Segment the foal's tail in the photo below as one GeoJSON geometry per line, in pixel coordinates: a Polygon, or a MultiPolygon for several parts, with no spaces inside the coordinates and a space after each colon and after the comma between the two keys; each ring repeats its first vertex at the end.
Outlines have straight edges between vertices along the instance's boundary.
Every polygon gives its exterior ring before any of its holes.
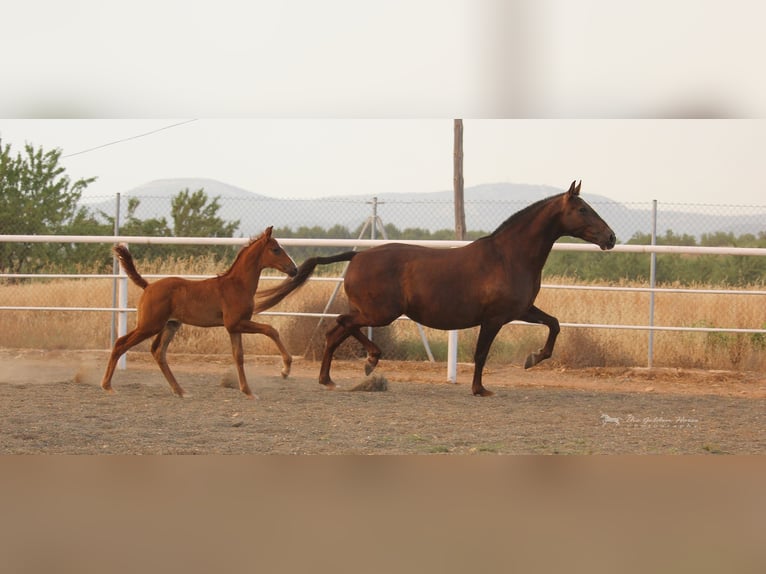
{"type": "Polygon", "coordinates": [[[303,285],[313,273],[317,265],[323,265],[343,261],[350,261],[358,252],[354,251],[350,251],[327,257],[314,257],[306,259],[299,267],[295,276],[287,279],[276,287],[262,291],[257,296],[258,301],[253,312],[258,313],[272,307],[280,302],[288,295],[303,285]]]}
{"type": "Polygon", "coordinates": [[[113,251],[118,258],[123,268],[128,276],[135,284],[145,290],[149,284],[136,270],[132,256],[127,248],[124,244],[118,244],[113,247],[113,251]]]}

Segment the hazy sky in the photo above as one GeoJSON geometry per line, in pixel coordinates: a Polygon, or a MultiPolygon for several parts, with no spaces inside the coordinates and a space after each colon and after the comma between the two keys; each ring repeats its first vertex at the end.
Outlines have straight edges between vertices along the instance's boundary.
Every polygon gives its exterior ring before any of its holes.
{"type": "MultiPolygon", "coordinates": [[[[298,198],[353,194],[371,196],[387,192],[432,192],[452,189],[453,120],[355,120],[215,119],[91,120],[0,120],[0,139],[18,152],[26,142],[48,149],[62,148],[66,172],[73,178],[98,176],[85,195],[104,196],[129,190],[154,179],[196,177],[214,179],[271,197],[298,198]]],[[[485,183],[506,182],[567,186],[574,179],[583,179],[583,193],[595,193],[623,202],[644,202],[655,198],[661,202],[765,205],[763,161],[766,144],[766,120],[468,120],[464,120],[464,175],[466,187],[485,183]]]]}
{"type": "Polygon", "coordinates": [[[63,159],[70,177],[98,176],[87,195],[112,195],[160,178],[200,177],[216,179],[266,196],[303,198],[331,195],[450,190],[452,186],[452,118],[550,118],[522,120],[465,119],[465,186],[499,181],[563,186],[582,178],[584,193],[597,193],[619,201],[766,204],[761,175],[766,139],[766,77],[761,71],[766,47],[766,4],[757,0],[646,0],[628,5],[612,0],[392,0],[371,3],[354,0],[218,0],[177,0],[112,3],[96,0],[12,2],[3,13],[3,45],[9,47],[0,87],[0,119],[0,138],[18,151],[27,142],[68,155],[121,140],[126,141],[63,159]],[[165,129],[188,118],[206,118],[165,129]],[[66,120],[24,118],[96,118],[66,120]]]}
{"type": "Polygon", "coordinates": [[[490,117],[589,117],[766,117],[766,76],[761,72],[766,45],[766,5],[758,0],[645,0],[629,3],[601,0],[395,0],[364,2],[356,0],[180,0],[113,2],[98,0],[28,0],[4,3],[2,40],[9,53],[3,62],[0,117],[356,117],[490,117]]]}

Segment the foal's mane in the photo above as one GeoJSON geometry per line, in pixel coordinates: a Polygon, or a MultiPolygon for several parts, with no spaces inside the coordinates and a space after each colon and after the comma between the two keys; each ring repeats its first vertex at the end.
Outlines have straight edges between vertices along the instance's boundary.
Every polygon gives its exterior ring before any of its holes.
{"type": "Polygon", "coordinates": [[[504,230],[522,220],[529,218],[533,212],[536,212],[554,200],[561,198],[562,194],[556,194],[540,200],[528,206],[513,214],[495,229],[488,237],[493,237],[499,234],[504,230]]]}
{"type": "Polygon", "coordinates": [[[218,275],[220,277],[228,275],[237,264],[245,252],[252,246],[264,237],[266,232],[264,230],[259,236],[255,237],[251,237],[248,243],[242,247],[241,247],[236,256],[234,261],[228,269],[224,272],[218,275]]]}

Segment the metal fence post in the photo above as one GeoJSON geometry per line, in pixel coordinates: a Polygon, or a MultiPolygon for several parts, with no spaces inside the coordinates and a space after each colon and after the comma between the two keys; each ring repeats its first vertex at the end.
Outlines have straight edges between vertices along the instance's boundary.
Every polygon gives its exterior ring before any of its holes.
{"type": "MultiPolygon", "coordinates": [[[[119,236],[120,222],[120,194],[119,191],[116,195],[115,217],[114,220],[113,233],[114,237],[119,236]]],[[[117,316],[116,312],[112,312],[112,316],[110,336],[110,347],[113,347],[116,339],[116,330],[117,316]]],[[[112,306],[113,308],[117,307],[117,302],[118,298],[117,293],[118,290],[116,277],[113,281],[112,306]]],[[[117,257],[113,254],[113,274],[118,275],[120,267],[117,257]]]]}
{"type": "MultiPolygon", "coordinates": [[[[648,354],[648,368],[652,368],[653,364],[653,355],[654,331],[652,328],[654,325],[655,299],[655,294],[654,290],[656,285],[656,253],[652,252],[650,256],[650,286],[651,290],[650,295],[649,323],[648,354]]],[[[653,200],[652,205],[652,219],[651,242],[652,247],[656,245],[657,213],[657,200],[653,200]]]]}
{"type": "MultiPolygon", "coordinates": [[[[128,280],[127,275],[121,265],[119,271],[120,278],[118,280],[118,305],[120,309],[118,313],[118,319],[117,324],[118,336],[124,336],[127,332],[127,313],[126,309],[128,304],[128,280]]],[[[126,354],[123,354],[118,361],[118,369],[126,370],[126,354]]]]}
{"type": "Polygon", "coordinates": [[[448,333],[448,360],[447,377],[449,383],[457,383],[457,359],[458,337],[458,330],[450,330],[448,333]]]}

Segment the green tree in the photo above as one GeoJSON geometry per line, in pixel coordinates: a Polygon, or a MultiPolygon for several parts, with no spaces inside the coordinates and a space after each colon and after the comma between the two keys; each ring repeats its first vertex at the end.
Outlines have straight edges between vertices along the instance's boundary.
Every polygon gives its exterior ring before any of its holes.
{"type": "MultiPolygon", "coordinates": [[[[85,178],[72,181],[59,162],[62,153],[60,149],[48,151],[26,144],[23,152],[12,154],[10,145],[3,146],[0,139],[0,233],[34,235],[71,233],[78,227],[95,227],[97,222],[86,208],[78,206],[82,193],[96,178],[85,178]]],[[[0,269],[4,272],[29,272],[60,263],[77,252],[77,246],[52,243],[2,243],[0,247],[0,269]]]]}
{"type": "MultiPolygon", "coordinates": [[[[140,204],[140,199],[135,197],[128,198],[127,211],[119,229],[120,235],[135,236],[168,237],[173,235],[165,217],[157,218],[151,218],[143,220],[136,217],[136,212],[140,204]]],[[[162,257],[172,254],[174,246],[137,244],[129,246],[133,257],[140,259],[162,257]]],[[[107,221],[107,231],[103,234],[108,235],[113,233],[115,220],[114,216],[101,211],[100,215],[107,221]]]]}
{"type": "MultiPolygon", "coordinates": [[[[165,217],[141,220],[135,216],[136,211],[140,204],[140,198],[132,197],[128,199],[127,211],[124,223],[120,227],[120,235],[147,236],[168,237],[173,235],[169,227],[165,217]]],[[[110,219],[113,226],[113,218],[110,219]]]]}
{"type": "MultiPolygon", "coordinates": [[[[221,206],[219,202],[220,195],[210,200],[203,187],[192,193],[186,188],[171,199],[171,216],[173,223],[172,235],[178,237],[232,237],[240,224],[240,220],[226,222],[217,215],[221,206]]],[[[196,256],[212,252],[210,246],[198,245],[178,246],[172,251],[179,256],[196,256]]],[[[230,250],[222,249],[222,253],[230,250]]]]}
{"type": "Polygon", "coordinates": [[[219,203],[220,195],[210,201],[203,187],[192,193],[186,188],[171,199],[171,214],[173,221],[173,235],[180,237],[232,237],[240,224],[240,220],[226,222],[217,215],[221,207],[219,203]]]}

